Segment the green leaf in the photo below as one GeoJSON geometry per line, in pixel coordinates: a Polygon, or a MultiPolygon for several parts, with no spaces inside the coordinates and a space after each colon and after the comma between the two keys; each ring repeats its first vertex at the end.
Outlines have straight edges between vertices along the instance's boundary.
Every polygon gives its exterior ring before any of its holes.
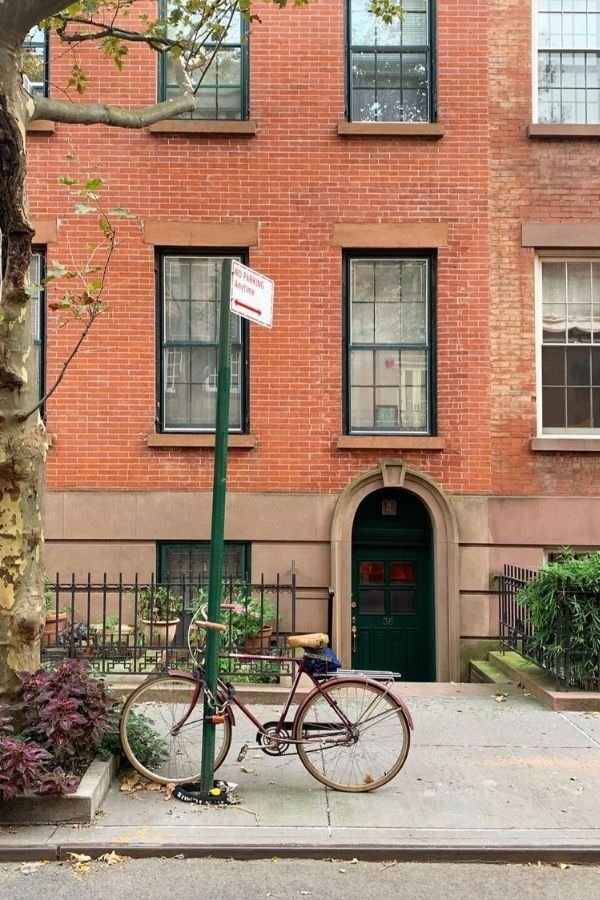
{"type": "Polygon", "coordinates": [[[92,212],[96,212],[95,207],[85,203],[80,202],[76,202],[74,205],[75,213],[78,215],[83,215],[92,212]]]}
{"type": "Polygon", "coordinates": [[[86,192],[96,191],[105,184],[105,180],[99,177],[95,177],[90,179],[85,183],[84,188],[86,192]]]}
{"type": "Polygon", "coordinates": [[[121,207],[112,208],[107,211],[109,215],[115,218],[135,218],[135,215],[126,209],[121,207]]]}
{"type": "Polygon", "coordinates": [[[67,175],[59,176],[58,183],[69,186],[78,184],[77,179],[67,175]]]}

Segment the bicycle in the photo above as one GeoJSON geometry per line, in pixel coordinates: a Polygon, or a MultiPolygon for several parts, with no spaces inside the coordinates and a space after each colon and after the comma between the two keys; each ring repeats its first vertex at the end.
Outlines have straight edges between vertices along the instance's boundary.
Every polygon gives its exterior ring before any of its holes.
{"type": "MultiPolygon", "coordinates": [[[[403,701],[391,692],[393,681],[389,680],[384,684],[365,675],[352,672],[328,675],[313,672],[315,658],[328,643],[328,636],[323,634],[288,636],[289,646],[304,650],[302,657],[252,654],[225,654],[229,658],[286,662],[296,666],[296,674],[279,717],[275,721],[261,722],[236,694],[234,685],[219,677],[215,696],[212,700],[215,728],[215,772],[223,763],[231,746],[235,707],[257,728],[256,748],[271,756],[278,756],[295,751],[310,774],[329,788],[349,792],[373,791],[393,779],[405,763],[410,747],[411,715],[403,701]],[[298,705],[292,718],[287,718],[303,674],[312,681],[312,689],[298,705]]],[[[174,670],[145,682],[132,693],[124,704],[120,727],[121,744],[128,761],[144,777],[162,784],[198,781],[200,777],[204,704],[203,665],[199,664],[190,672],[174,670]],[[161,745],[153,759],[140,761],[133,748],[134,737],[148,725],[161,745]]],[[[237,758],[241,763],[249,747],[244,744],[237,758]]],[[[204,627],[215,627],[210,623],[198,623],[204,627]]],[[[192,655],[196,655],[188,639],[192,655]]]]}

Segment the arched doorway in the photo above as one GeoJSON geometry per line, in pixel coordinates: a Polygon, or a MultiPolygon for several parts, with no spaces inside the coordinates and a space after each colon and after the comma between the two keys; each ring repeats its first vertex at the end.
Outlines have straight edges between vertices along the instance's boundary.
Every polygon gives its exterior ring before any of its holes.
{"type": "Polygon", "coordinates": [[[331,543],[331,584],[334,594],[332,637],[334,648],[347,668],[352,665],[352,649],[353,531],[356,515],[363,500],[381,489],[393,489],[415,496],[422,504],[428,515],[431,527],[430,559],[432,568],[433,622],[435,653],[435,667],[434,678],[439,681],[460,681],[460,627],[458,577],[458,527],[451,505],[439,485],[427,475],[409,467],[400,460],[383,460],[377,467],[358,476],[349,483],[338,499],[332,520],[331,543]]]}
{"type": "Polygon", "coordinates": [[[407,681],[434,681],[436,676],[435,655],[435,632],[431,520],[421,499],[405,490],[391,487],[374,491],[362,500],[355,515],[352,533],[352,629],[352,667],[362,669],[375,669],[399,672],[407,681]]]}

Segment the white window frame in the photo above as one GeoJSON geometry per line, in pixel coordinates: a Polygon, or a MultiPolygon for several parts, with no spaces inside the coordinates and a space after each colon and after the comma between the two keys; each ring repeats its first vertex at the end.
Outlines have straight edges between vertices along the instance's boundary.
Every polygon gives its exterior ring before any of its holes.
{"type": "Polygon", "coordinates": [[[538,438],[546,440],[556,438],[569,441],[593,440],[600,441],[600,430],[586,429],[570,432],[566,430],[543,431],[542,366],[543,328],[542,264],[544,262],[572,262],[576,261],[600,263],[600,248],[597,254],[589,251],[556,251],[538,252],[535,259],[534,280],[535,306],[535,356],[536,378],[536,433],[538,438]]]}
{"type": "MultiPolygon", "coordinates": [[[[540,51],[539,42],[539,0],[533,0],[531,7],[531,47],[532,55],[531,59],[532,83],[532,122],[538,124],[539,122],[539,55],[540,51]]],[[[556,121],[549,121],[541,124],[556,125],[569,124],[573,125],[600,124],[600,123],[576,122],[565,123],[556,121]]],[[[596,52],[600,53],[600,44],[596,52]]],[[[592,47],[587,49],[592,51],[592,47]]]]}

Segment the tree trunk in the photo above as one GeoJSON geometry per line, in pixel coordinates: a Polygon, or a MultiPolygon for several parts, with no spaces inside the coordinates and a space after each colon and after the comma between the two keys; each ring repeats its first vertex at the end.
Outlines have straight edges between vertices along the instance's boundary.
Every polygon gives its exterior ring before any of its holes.
{"type": "Polygon", "coordinates": [[[17,48],[0,54],[0,213],[2,278],[0,300],[0,703],[14,697],[20,671],[34,669],[39,665],[40,637],[44,619],[43,607],[42,513],[44,464],[47,446],[44,426],[37,412],[25,419],[23,414],[35,406],[38,398],[34,367],[30,299],[25,290],[30,260],[33,231],[27,217],[24,184],[26,171],[25,132],[17,48]]]}

